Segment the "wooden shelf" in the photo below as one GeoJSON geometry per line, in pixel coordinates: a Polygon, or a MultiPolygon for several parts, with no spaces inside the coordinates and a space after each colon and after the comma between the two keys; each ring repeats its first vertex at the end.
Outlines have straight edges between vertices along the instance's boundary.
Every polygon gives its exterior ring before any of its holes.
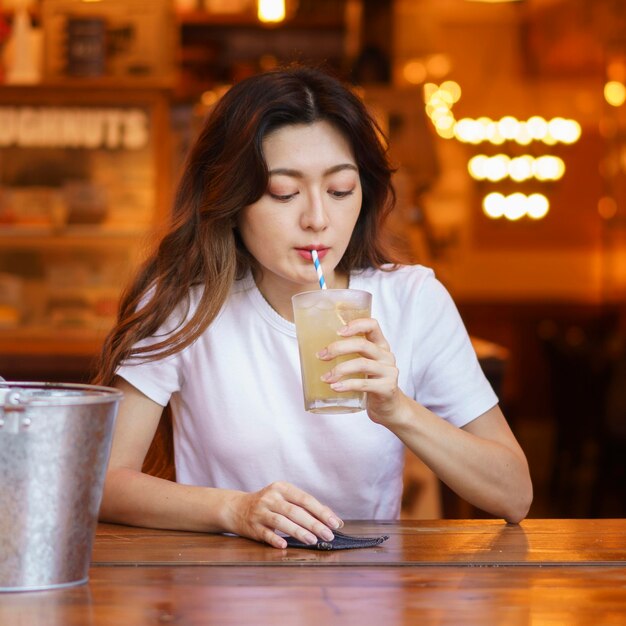
{"type": "MultiPolygon", "coordinates": [[[[107,331],[112,325],[117,296],[149,248],[151,234],[168,219],[170,207],[172,166],[170,114],[171,84],[166,80],[124,80],[99,78],[95,79],[60,79],[39,84],[0,86],[0,105],[4,107],[118,108],[135,107],[145,110],[148,138],[141,150],[131,154],[128,148],[114,148],[127,151],[119,161],[114,153],[104,154],[102,147],[80,147],[81,152],[72,153],[72,145],[51,150],[11,144],[1,183],[8,188],[25,188],[31,181],[18,178],[15,172],[31,172],[38,162],[38,172],[47,173],[46,167],[57,168],[65,177],[91,181],[106,180],[123,197],[124,190],[142,192],[138,205],[127,199],[128,211],[119,203],[113,205],[105,220],[99,223],[65,223],[77,215],[60,211],[56,205],[46,210],[21,212],[19,203],[11,210],[5,210],[0,229],[0,271],[9,274],[9,286],[16,285],[12,300],[21,315],[21,324],[11,327],[8,319],[0,330],[0,375],[13,379],[74,380],[83,374],[100,350],[107,331]],[[77,276],[70,294],[64,281],[56,280],[65,271],[68,282],[77,276]]],[[[61,175],[54,174],[45,186],[60,188],[61,175]]]]}

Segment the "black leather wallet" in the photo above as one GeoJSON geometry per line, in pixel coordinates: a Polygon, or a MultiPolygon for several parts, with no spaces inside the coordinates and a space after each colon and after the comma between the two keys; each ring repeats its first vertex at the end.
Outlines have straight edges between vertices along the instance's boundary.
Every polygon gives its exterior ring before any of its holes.
{"type": "Polygon", "coordinates": [[[381,544],[389,538],[388,536],[370,537],[360,537],[347,535],[338,531],[334,531],[334,539],[330,541],[319,539],[317,543],[312,545],[303,543],[293,537],[287,536],[285,538],[289,547],[327,551],[334,550],[373,547],[381,544]]]}

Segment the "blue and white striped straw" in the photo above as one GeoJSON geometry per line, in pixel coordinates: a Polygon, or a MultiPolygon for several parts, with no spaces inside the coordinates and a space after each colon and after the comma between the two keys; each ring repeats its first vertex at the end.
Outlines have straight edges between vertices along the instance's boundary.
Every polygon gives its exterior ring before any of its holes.
{"type": "Polygon", "coordinates": [[[324,277],[320,261],[318,257],[317,250],[313,249],[311,252],[312,259],[317,273],[319,284],[321,289],[325,289],[327,288],[324,277]]]}

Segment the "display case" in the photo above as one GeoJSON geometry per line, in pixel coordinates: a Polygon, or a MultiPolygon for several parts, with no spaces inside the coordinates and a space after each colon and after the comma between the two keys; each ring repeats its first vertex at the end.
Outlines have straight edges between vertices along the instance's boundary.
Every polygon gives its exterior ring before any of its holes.
{"type": "Polygon", "coordinates": [[[25,360],[49,362],[54,369],[75,358],[91,358],[98,352],[104,336],[113,322],[120,292],[151,243],[151,233],[167,219],[170,201],[171,155],[170,148],[169,91],[161,86],[146,86],[138,88],[99,86],[97,81],[84,84],[61,81],[49,86],[0,86],[0,375],[14,377],[13,371],[21,371],[25,360]]]}

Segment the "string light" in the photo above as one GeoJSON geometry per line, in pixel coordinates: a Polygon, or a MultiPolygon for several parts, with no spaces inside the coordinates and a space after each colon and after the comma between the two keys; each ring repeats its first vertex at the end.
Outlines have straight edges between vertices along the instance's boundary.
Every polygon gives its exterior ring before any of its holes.
{"type": "Polygon", "coordinates": [[[486,142],[499,145],[505,141],[511,141],[521,145],[527,145],[534,141],[549,145],[553,145],[557,143],[570,144],[574,143],[580,138],[581,132],[580,124],[574,120],[570,120],[558,117],[548,120],[535,116],[526,121],[521,121],[511,116],[506,116],[497,121],[486,118],[473,119],[469,118],[462,118],[456,122],[455,137],[461,142],[474,144],[486,142]]]}
{"type": "Polygon", "coordinates": [[[506,196],[498,192],[493,192],[486,195],[483,201],[483,210],[486,215],[493,219],[505,218],[510,221],[516,221],[524,217],[536,220],[540,219],[546,216],[549,210],[549,200],[542,194],[534,193],[527,196],[519,192],[506,196]]]}
{"type": "MultiPolygon", "coordinates": [[[[579,123],[575,120],[557,117],[547,120],[540,116],[533,116],[524,121],[508,115],[496,120],[484,116],[477,119],[467,118],[456,120],[452,111],[453,106],[461,97],[461,88],[455,81],[445,81],[439,85],[429,82],[424,85],[423,92],[426,112],[439,136],[446,139],[454,138],[461,142],[476,145],[483,143],[501,145],[507,142],[513,142],[521,146],[527,146],[534,142],[547,145],[572,144],[579,140],[582,131],[579,123]]],[[[515,183],[520,183],[533,179],[542,182],[559,180],[565,174],[565,163],[561,158],[551,155],[533,157],[527,154],[512,158],[504,153],[489,157],[482,153],[471,158],[468,163],[468,171],[475,180],[496,183],[508,178],[515,183]]],[[[545,195],[536,193],[529,196],[519,193],[505,196],[499,193],[490,193],[483,199],[483,212],[489,217],[495,219],[502,217],[514,221],[526,216],[532,219],[541,219],[549,212],[549,202],[545,195]]],[[[614,89],[611,94],[618,93],[619,89],[614,89]]],[[[624,96],[626,102],[626,86],[624,96]]]]}
{"type": "Polygon", "coordinates": [[[492,182],[496,182],[509,178],[517,182],[521,182],[532,179],[540,181],[555,181],[561,179],[565,171],[565,164],[561,158],[547,154],[536,158],[529,155],[523,155],[512,158],[504,154],[499,154],[491,157],[484,155],[477,155],[471,158],[468,163],[468,171],[475,180],[488,180],[492,182]]]}

